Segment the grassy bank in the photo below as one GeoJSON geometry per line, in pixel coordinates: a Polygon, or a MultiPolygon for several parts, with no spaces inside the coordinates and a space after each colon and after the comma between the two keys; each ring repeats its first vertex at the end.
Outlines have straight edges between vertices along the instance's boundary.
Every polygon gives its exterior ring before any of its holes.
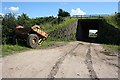
{"type": "Polygon", "coordinates": [[[117,14],[115,15],[113,15],[104,17],[104,18],[108,24],[109,24],[115,27],[116,28],[120,29],[120,21],[118,20],[119,18],[117,14]]]}
{"type": "MultiPolygon", "coordinates": [[[[32,49],[24,46],[16,45],[2,45],[2,55],[3,57],[7,55],[12,55],[10,54],[18,53],[24,51],[26,51],[32,49]]],[[[58,29],[59,28],[64,27],[69,25],[77,20],[76,18],[65,18],[65,19],[62,23],[54,25],[50,24],[52,23],[47,23],[42,26],[43,30],[47,32],[48,33],[52,32],[53,31],[58,29]]],[[[49,46],[50,44],[54,44],[57,40],[57,42],[66,41],[67,42],[72,41],[74,40],[64,39],[65,40],[61,39],[49,38],[42,44],[40,45],[35,49],[41,49],[42,47],[49,46]]]]}
{"type": "MultiPolygon", "coordinates": [[[[2,45],[2,57],[13,54],[18,53],[25,51],[32,50],[31,48],[23,46],[17,45],[2,45]]],[[[37,48],[34,49],[40,49],[44,47],[46,47],[52,44],[55,44],[55,42],[68,42],[73,41],[75,40],[64,39],[66,40],[52,38],[48,38],[47,40],[40,45],[39,44],[37,48]]]]}
{"type": "MultiPolygon", "coordinates": [[[[28,47],[17,45],[2,45],[2,57],[13,54],[22,52],[30,50],[31,50],[33,49],[28,47]]],[[[44,47],[54,43],[53,41],[46,41],[42,44],[37,46],[39,47],[35,48],[36,49],[41,49],[44,45],[44,47]]]]}
{"type": "MultiPolygon", "coordinates": [[[[109,24],[116,28],[120,29],[120,19],[119,21],[120,17],[120,14],[114,14],[116,15],[106,16],[104,18],[108,24],[109,24]]],[[[118,45],[111,45],[113,44],[105,45],[107,44],[103,45],[105,47],[109,49],[109,50],[116,51],[120,51],[120,46],[118,45]]]]}
{"type": "Polygon", "coordinates": [[[65,18],[63,22],[59,24],[56,24],[52,25],[51,23],[47,23],[42,26],[42,29],[48,33],[49,33],[58,29],[69,25],[78,20],[76,19],[78,18],[65,18]]]}
{"type": "Polygon", "coordinates": [[[23,51],[30,49],[30,48],[25,47],[17,45],[2,45],[2,55],[3,57],[7,55],[14,54],[12,53],[17,53],[23,51]]]}
{"type": "Polygon", "coordinates": [[[111,51],[120,51],[120,46],[118,45],[107,44],[103,44],[103,47],[111,51]]]}

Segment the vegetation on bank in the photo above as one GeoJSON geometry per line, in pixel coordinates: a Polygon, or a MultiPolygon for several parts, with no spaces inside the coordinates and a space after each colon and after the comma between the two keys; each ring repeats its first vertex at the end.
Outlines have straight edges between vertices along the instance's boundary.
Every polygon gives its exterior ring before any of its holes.
{"type": "MultiPolygon", "coordinates": [[[[105,21],[109,24],[116,28],[120,29],[120,13],[116,13],[115,15],[107,16],[104,17],[105,21]]],[[[120,51],[120,45],[108,44],[107,44],[102,45],[110,50],[115,51],[120,51]]]]}
{"type": "Polygon", "coordinates": [[[42,29],[48,33],[49,33],[63,27],[67,26],[76,21],[77,21],[77,18],[64,17],[63,19],[65,20],[59,24],[54,24],[54,25],[50,23],[45,24],[42,26],[41,27],[42,29]]]}
{"type": "MultiPolygon", "coordinates": [[[[2,45],[2,57],[13,54],[18,53],[25,51],[32,50],[31,48],[24,46],[17,45],[13,45],[5,44],[7,45],[2,45]]],[[[52,38],[48,38],[47,40],[40,45],[39,44],[37,48],[34,49],[40,49],[44,47],[47,47],[53,44],[55,44],[55,42],[68,42],[73,41],[75,40],[71,40],[65,39],[66,40],[52,38]]]]}
{"type": "Polygon", "coordinates": [[[106,48],[111,51],[120,51],[120,46],[118,45],[108,44],[104,44],[103,47],[106,48]]]}
{"type": "MultiPolygon", "coordinates": [[[[32,19],[34,18],[30,18],[26,15],[28,14],[22,14],[22,15],[17,17],[17,18],[13,15],[15,14],[6,14],[4,18],[3,17],[2,30],[3,31],[2,38],[2,44],[3,42],[2,49],[2,56],[11,55],[9,54],[17,53],[23,51],[30,50],[32,49],[24,46],[16,45],[12,45],[10,39],[12,37],[13,33],[14,30],[17,25],[21,25],[25,27],[31,27],[31,26],[36,24],[41,26],[41,30],[42,29],[48,33],[52,32],[53,31],[58,29],[59,28],[64,27],[69,25],[77,20],[77,18],[70,18],[69,15],[70,17],[69,13],[68,13],[62,10],[60,13],[59,11],[58,17],[48,16],[50,17],[39,17],[32,19]],[[64,15],[61,16],[60,14],[62,11],[62,15],[63,13],[64,15]],[[65,12],[66,13],[68,14],[66,16],[65,12]]],[[[107,22],[112,25],[115,26],[115,27],[120,29],[120,14],[115,14],[117,15],[108,16],[104,17],[107,22]]],[[[39,49],[44,46],[50,46],[48,45],[53,44],[57,41],[61,42],[62,41],[73,41],[75,40],[62,39],[48,38],[45,42],[37,47],[37,49],[39,49]]],[[[120,46],[114,45],[104,45],[107,47],[111,48],[113,50],[119,50],[120,52],[120,46]]]]}
{"type": "Polygon", "coordinates": [[[116,13],[115,15],[107,16],[104,17],[104,18],[108,24],[109,24],[115,27],[116,28],[120,29],[120,13],[116,13]]]}
{"type": "MultiPolygon", "coordinates": [[[[59,28],[64,27],[69,25],[78,19],[73,18],[70,18],[70,13],[67,12],[61,9],[59,9],[58,13],[58,17],[51,16],[45,17],[29,18],[30,17],[26,15],[28,14],[24,14],[24,13],[21,15],[17,17],[15,17],[15,14],[11,13],[6,14],[3,18],[2,23],[2,33],[3,31],[2,38],[2,56],[5,56],[10,54],[17,53],[23,51],[29,50],[32,48],[29,48],[23,45],[22,46],[20,45],[13,45],[12,42],[12,38],[14,34],[15,27],[19,25],[26,27],[33,27],[31,26],[38,24],[36,25],[40,25],[41,29],[42,29],[48,33],[48,34],[53,31],[58,29],[59,28]]],[[[63,41],[65,40],[56,39],[48,38],[43,44],[40,45],[35,49],[39,49],[44,46],[47,46],[56,42],[57,41],[63,41]]],[[[67,40],[67,39],[64,41],[69,41],[71,40],[67,40]]]]}
{"type": "Polygon", "coordinates": [[[17,53],[23,51],[29,50],[30,48],[24,46],[16,45],[11,45],[5,44],[7,45],[2,45],[2,57],[3,57],[7,55],[14,54],[12,53],[17,53]]]}

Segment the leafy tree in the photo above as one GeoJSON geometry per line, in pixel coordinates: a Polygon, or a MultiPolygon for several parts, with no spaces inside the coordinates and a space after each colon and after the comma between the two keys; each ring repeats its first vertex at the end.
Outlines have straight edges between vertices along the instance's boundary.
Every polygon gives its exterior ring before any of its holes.
{"type": "Polygon", "coordinates": [[[17,21],[17,25],[20,25],[26,27],[31,27],[32,26],[32,22],[31,19],[27,16],[28,15],[23,13],[21,16],[18,16],[17,21]]]}
{"type": "Polygon", "coordinates": [[[59,16],[64,17],[69,17],[70,15],[70,13],[65,11],[61,9],[59,9],[58,14],[58,18],[59,16]]]}
{"type": "Polygon", "coordinates": [[[16,19],[14,14],[13,13],[9,13],[5,15],[2,22],[2,43],[5,44],[10,42],[10,40],[9,40],[13,34],[14,30],[16,26],[16,19]]]}
{"type": "Polygon", "coordinates": [[[62,17],[69,17],[70,15],[70,13],[65,11],[61,9],[59,9],[58,14],[58,24],[64,21],[64,18],[62,17]]]}

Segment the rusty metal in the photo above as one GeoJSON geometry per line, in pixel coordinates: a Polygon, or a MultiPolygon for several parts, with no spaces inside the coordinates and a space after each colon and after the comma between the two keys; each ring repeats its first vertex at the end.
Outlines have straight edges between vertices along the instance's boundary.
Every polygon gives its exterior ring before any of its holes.
{"type": "Polygon", "coordinates": [[[17,26],[15,32],[16,38],[20,40],[24,40],[27,41],[28,36],[31,34],[37,34],[37,35],[39,38],[38,44],[41,44],[42,43],[47,39],[48,35],[47,33],[40,29],[40,26],[36,25],[34,25],[34,26],[26,28],[22,26],[17,26]]]}

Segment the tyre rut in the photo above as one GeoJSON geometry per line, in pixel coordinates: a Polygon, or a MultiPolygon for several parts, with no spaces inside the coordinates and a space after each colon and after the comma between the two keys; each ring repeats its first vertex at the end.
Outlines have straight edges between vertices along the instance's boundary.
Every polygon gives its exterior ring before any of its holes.
{"type": "Polygon", "coordinates": [[[90,76],[92,80],[100,80],[97,76],[95,71],[94,71],[91,57],[90,52],[91,54],[91,42],[89,46],[88,45],[88,50],[86,56],[85,63],[88,69],[90,76]]]}
{"type": "Polygon", "coordinates": [[[76,46],[67,53],[65,54],[61,57],[60,57],[51,70],[49,75],[48,76],[48,80],[52,80],[51,79],[53,80],[55,77],[55,76],[57,73],[59,69],[59,68],[65,59],[67,55],[72,53],[80,44],[79,42],[76,46]]]}

